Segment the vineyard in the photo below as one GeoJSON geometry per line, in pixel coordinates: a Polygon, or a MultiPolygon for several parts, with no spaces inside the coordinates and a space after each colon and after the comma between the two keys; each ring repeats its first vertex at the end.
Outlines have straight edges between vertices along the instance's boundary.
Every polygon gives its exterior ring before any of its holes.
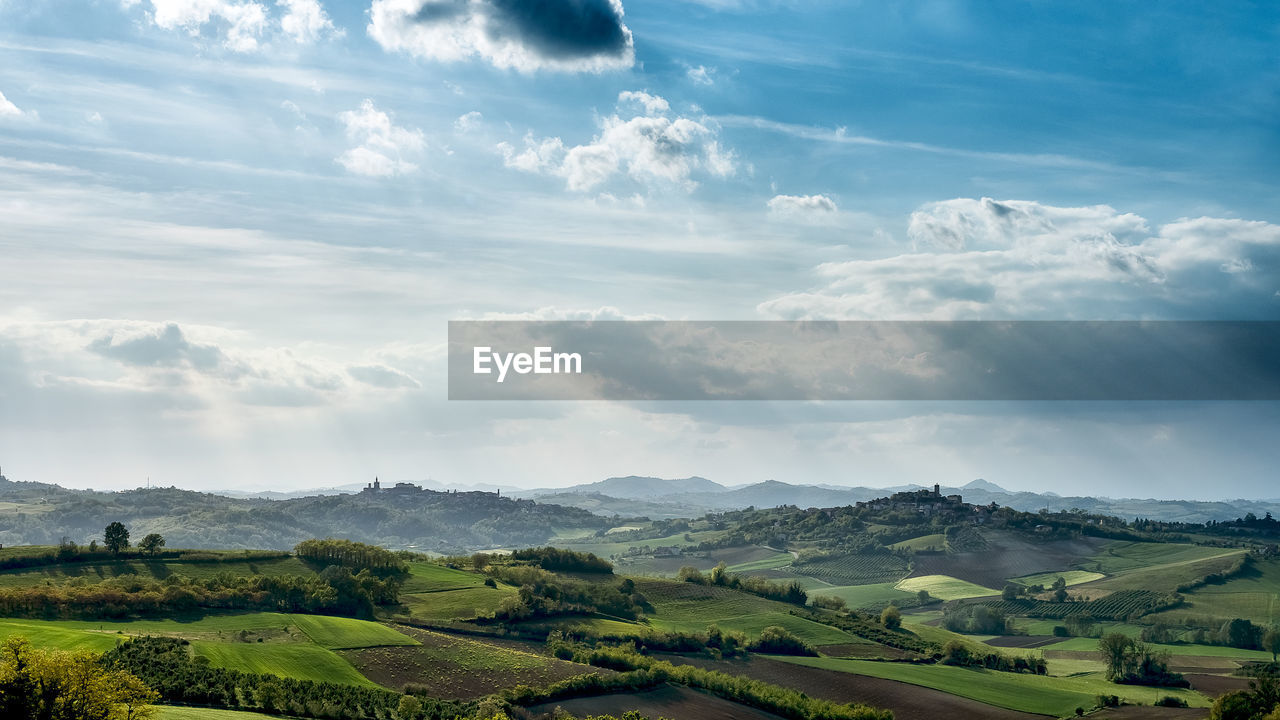
{"type": "Polygon", "coordinates": [[[1071,602],[1053,602],[1030,599],[1019,599],[1003,601],[991,601],[977,603],[1006,614],[1039,618],[1062,619],[1070,616],[1087,614],[1098,620],[1127,620],[1174,607],[1182,603],[1181,599],[1175,596],[1148,590],[1120,590],[1095,600],[1071,602]]]}
{"type": "Polygon", "coordinates": [[[818,578],[837,586],[895,582],[907,574],[910,570],[908,561],[901,556],[889,554],[857,554],[834,557],[829,557],[794,565],[793,569],[796,573],[818,578]]]}

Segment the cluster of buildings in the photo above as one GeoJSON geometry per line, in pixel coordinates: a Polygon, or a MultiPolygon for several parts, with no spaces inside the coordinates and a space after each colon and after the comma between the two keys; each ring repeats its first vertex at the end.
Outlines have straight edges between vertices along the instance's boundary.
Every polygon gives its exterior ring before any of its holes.
{"type": "Polygon", "coordinates": [[[943,496],[940,491],[940,485],[935,484],[932,490],[926,489],[896,493],[888,497],[856,503],[856,507],[879,511],[888,510],[911,511],[926,515],[932,515],[945,512],[954,512],[965,508],[961,495],[956,494],[943,496]]]}

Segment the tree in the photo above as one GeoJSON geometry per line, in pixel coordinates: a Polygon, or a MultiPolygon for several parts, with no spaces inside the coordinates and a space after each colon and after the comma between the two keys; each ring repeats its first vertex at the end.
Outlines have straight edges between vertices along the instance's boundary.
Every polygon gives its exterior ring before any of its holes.
{"type": "Polygon", "coordinates": [[[117,521],[113,521],[106,528],[104,532],[104,544],[108,550],[114,555],[119,555],[121,552],[129,547],[129,531],[123,524],[117,521]]]}
{"type": "Polygon", "coordinates": [[[1020,588],[1018,585],[1011,583],[1007,583],[1003,589],[1001,595],[1002,600],[1007,601],[1015,600],[1020,595],[1020,588]]]}
{"type": "Polygon", "coordinates": [[[932,597],[927,589],[922,589],[917,592],[917,600],[921,605],[926,605],[932,602],[932,597]]]}
{"type": "Polygon", "coordinates": [[[33,649],[23,637],[11,636],[0,646],[0,716],[8,720],[68,719],[83,720],[145,720],[153,715],[152,704],[159,696],[133,674],[119,670],[109,670],[103,667],[98,656],[88,652],[70,652],[33,649]]]}
{"type": "Polygon", "coordinates": [[[158,533],[150,533],[144,537],[138,546],[141,551],[150,556],[155,556],[164,546],[166,542],[164,538],[158,533]]]}
{"type": "Polygon", "coordinates": [[[898,607],[893,605],[888,605],[882,612],[880,618],[882,624],[887,628],[891,630],[897,629],[901,627],[901,613],[898,607]]]}
{"type": "Polygon", "coordinates": [[[1248,619],[1235,618],[1224,624],[1220,631],[1220,641],[1224,644],[1232,647],[1246,649],[1255,649],[1259,647],[1262,632],[1262,628],[1256,626],[1248,619]]]}
{"type": "Polygon", "coordinates": [[[1273,656],[1273,662],[1277,662],[1277,655],[1280,654],[1280,627],[1271,627],[1263,636],[1261,642],[1263,650],[1271,652],[1273,656]]]}
{"type": "Polygon", "coordinates": [[[1099,639],[1098,648],[1107,667],[1107,680],[1114,680],[1119,677],[1123,677],[1131,672],[1131,651],[1134,641],[1129,637],[1121,633],[1108,633],[1099,639]]]}

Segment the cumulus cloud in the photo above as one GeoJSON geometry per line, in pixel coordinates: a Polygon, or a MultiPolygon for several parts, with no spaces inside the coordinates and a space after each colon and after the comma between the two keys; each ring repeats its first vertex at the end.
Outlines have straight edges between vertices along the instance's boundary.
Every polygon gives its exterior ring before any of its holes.
{"type": "Polygon", "coordinates": [[[422,130],[405,128],[393,124],[391,117],[385,112],[377,109],[371,99],[365,99],[358,110],[341,112],[338,120],[344,125],[347,138],[355,144],[335,160],[350,172],[366,176],[381,177],[406,174],[416,171],[418,166],[406,158],[421,152],[426,145],[422,130]]]}
{"type": "Polygon", "coordinates": [[[696,171],[716,177],[727,177],[735,172],[734,154],[720,146],[717,128],[709,118],[691,118],[672,114],[667,100],[644,92],[626,91],[618,96],[619,111],[602,119],[600,132],[590,143],[569,147],[559,137],[538,139],[528,134],[521,152],[505,141],[498,146],[507,167],[533,173],[543,173],[564,178],[569,190],[590,191],[620,174],[642,184],[669,183],[691,190],[698,185],[692,177],[696,171]],[[623,108],[637,108],[642,114],[628,112],[624,118],[623,108]]]}
{"type": "Polygon", "coordinates": [[[336,28],[318,0],[277,0],[277,4],[285,11],[280,21],[282,31],[296,42],[303,44],[315,42],[326,36],[343,35],[342,31],[336,28]]]}
{"type": "MultiPolygon", "coordinates": [[[[259,49],[266,38],[277,33],[299,43],[312,43],[326,36],[339,36],[343,32],[336,28],[318,0],[277,0],[276,5],[280,12],[278,18],[273,18],[267,4],[253,0],[148,0],[147,18],[158,27],[169,30],[182,30],[196,38],[207,33],[220,39],[224,47],[236,52],[251,52],[259,49]]],[[[126,8],[142,3],[136,1],[123,3],[126,8]]]]}
{"type": "Polygon", "coordinates": [[[770,214],[781,217],[789,217],[802,219],[828,217],[836,213],[838,209],[836,203],[826,195],[817,194],[804,196],[776,195],[766,203],[770,214]]]}
{"type": "Polygon", "coordinates": [[[211,26],[221,36],[225,47],[238,52],[249,52],[259,48],[259,40],[269,25],[267,7],[257,2],[242,0],[150,0],[151,10],[148,15],[156,26],[169,30],[183,29],[193,36],[199,36],[206,26],[211,26]]]}
{"type": "Polygon", "coordinates": [[[513,0],[373,0],[367,34],[385,49],[443,62],[479,57],[498,67],[528,72],[543,69],[596,72],[608,69],[630,67],[634,61],[633,36],[623,21],[624,12],[620,0],[545,0],[538,2],[513,0]]]}
{"type": "Polygon", "coordinates": [[[822,286],[769,300],[757,308],[765,315],[782,318],[951,319],[1033,318],[1038,319],[1273,319],[1280,314],[1280,226],[1262,222],[1215,218],[1181,219],[1152,230],[1145,218],[1106,206],[1056,207],[1029,201],[1000,201],[985,198],[951,200],[924,206],[911,215],[907,228],[914,252],[887,258],[826,263],[815,269],[822,286]]]}

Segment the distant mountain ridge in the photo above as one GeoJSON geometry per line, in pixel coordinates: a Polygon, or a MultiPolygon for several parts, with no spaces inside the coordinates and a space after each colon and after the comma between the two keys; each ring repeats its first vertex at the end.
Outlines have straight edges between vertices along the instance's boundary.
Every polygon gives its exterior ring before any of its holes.
{"type": "MultiPolygon", "coordinates": [[[[680,479],[628,476],[562,488],[509,491],[514,497],[553,498],[556,504],[578,507],[603,514],[642,516],[658,519],[700,516],[704,513],[792,504],[803,508],[844,506],[889,495],[895,492],[918,490],[926,486],[913,484],[877,488],[856,486],[793,484],[772,480],[746,485],[726,486],[701,477],[680,479]]],[[[1023,511],[1080,509],[1087,512],[1112,515],[1128,519],[1139,517],[1165,521],[1197,522],[1233,520],[1251,512],[1260,517],[1267,512],[1280,516],[1280,501],[1243,499],[1214,501],[1064,496],[1054,492],[1033,492],[1009,490],[995,483],[979,478],[958,486],[942,486],[943,494],[961,494],[966,502],[982,505],[993,503],[1023,511]]]]}

